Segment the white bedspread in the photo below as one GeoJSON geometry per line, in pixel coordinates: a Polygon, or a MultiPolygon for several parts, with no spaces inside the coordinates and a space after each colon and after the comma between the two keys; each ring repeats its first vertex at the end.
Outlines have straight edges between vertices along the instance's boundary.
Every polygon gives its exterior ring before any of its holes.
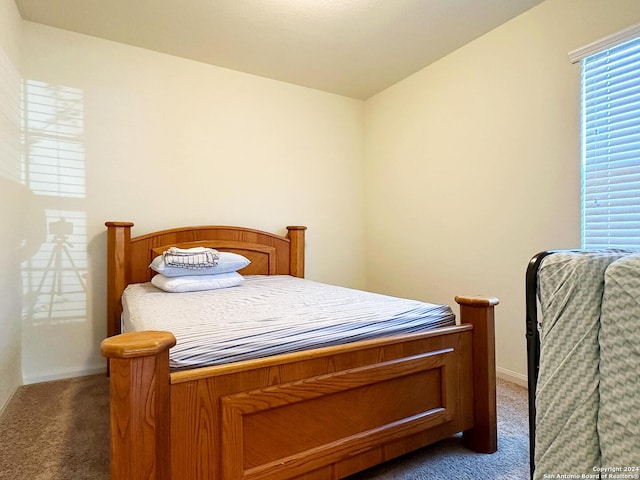
{"type": "Polygon", "coordinates": [[[246,276],[242,285],[225,289],[185,293],[166,293],[147,283],[128,285],[123,296],[123,328],[125,332],[145,330],[163,330],[173,332],[178,344],[170,351],[171,368],[178,369],[219,364],[380,337],[426,330],[437,327],[455,324],[455,317],[450,307],[394,297],[329,285],[289,276],[246,276]]]}

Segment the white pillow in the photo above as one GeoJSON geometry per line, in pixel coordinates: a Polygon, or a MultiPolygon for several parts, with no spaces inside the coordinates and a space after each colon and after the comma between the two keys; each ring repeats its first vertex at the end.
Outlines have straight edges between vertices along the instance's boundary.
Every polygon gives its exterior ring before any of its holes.
{"type": "Polygon", "coordinates": [[[237,271],[213,275],[202,275],[174,277],[167,277],[161,274],[157,274],[151,279],[151,283],[158,288],[171,293],[178,293],[207,290],[226,288],[239,285],[245,280],[237,271]]]}
{"type": "Polygon", "coordinates": [[[149,267],[153,270],[167,277],[191,276],[210,275],[221,274],[231,272],[235,272],[245,267],[251,263],[249,259],[241,255],[230,252],[218,252],[219,256],[218,261],[216,266],[199,269],[186,268],[167,266],[164,261],[162,255],[155,257],[149,267]]]}

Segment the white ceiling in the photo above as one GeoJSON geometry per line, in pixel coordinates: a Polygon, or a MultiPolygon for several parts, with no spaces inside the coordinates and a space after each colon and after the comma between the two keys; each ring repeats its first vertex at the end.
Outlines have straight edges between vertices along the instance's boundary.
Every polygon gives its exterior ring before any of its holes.
{"type": "Polygon", "coordinates": [[[22,17],[27,20],[244,72],[360,99],[366,99],[534,6],[543,0],[15,0],[22,17]]]}

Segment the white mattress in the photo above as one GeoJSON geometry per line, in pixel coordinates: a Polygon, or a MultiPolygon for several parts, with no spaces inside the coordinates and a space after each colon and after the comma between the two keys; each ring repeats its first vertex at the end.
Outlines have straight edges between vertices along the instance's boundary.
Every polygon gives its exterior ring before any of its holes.
{"type": "Polygon", "coordinates": [[[127,287],[123,296],[123,328],[125,332],[148,330],[163,330],[172,332],[178,341],[170,353],[171,368],[178,369],[220,364],[392,335],[414,332],[455,324],[455,317],[450,307],[334,286],[289,276],[246,276],[242,286],[200,292],[178,293],[165,293],[149,283],[132,284],[127,287]]]}

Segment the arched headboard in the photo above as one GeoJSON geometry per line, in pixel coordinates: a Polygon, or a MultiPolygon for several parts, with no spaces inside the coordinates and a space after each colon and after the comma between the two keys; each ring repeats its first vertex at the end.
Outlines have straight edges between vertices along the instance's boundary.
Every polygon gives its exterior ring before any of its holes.
{"type": "Polygon", "coordinates": [[[132,222],[111,222],[104,223],[108,229],[107,254],[108,295],[107,300],[107,335],[112,336],[121,333],[122,293],[128,284],[149,282],[154,273],[149,267],[153,258],[172,246],[187,248],[197,246],[204,246],[240,254],[248,258],[252,263],[239,272],[243,274],[262,274],[266,275],[287,274],[298,277],[304,277],[304,254],[305,226],[287,226],[288,233],[286,237],[254,229],[232,226],[202,226],[182,227],[154,232],[136,237],[131,237],[132,222]]]}

